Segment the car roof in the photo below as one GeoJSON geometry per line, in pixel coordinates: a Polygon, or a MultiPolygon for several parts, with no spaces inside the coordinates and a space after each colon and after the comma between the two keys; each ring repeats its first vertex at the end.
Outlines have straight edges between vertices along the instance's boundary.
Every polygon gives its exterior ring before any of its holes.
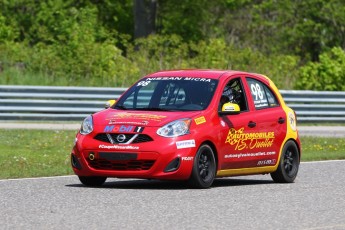
{"type": "Polygon", "coordinates": [[[173,70],[161,71],[150,74],[144,77],[192,77],[205,78],[218,79],[222,76],[240,75],[244,75],[249,74],[247,75],[255,76],[262,79],[263,78],[267,78],[263,76],[263,75],[241,71],[231,70],[223,70],[203,69],[188,69],[186,70],[173,70]]]}

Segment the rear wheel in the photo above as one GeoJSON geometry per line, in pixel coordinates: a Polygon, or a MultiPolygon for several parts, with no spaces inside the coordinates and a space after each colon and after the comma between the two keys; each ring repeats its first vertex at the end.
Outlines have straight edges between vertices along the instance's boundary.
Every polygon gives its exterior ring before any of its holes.
{"type": "Polygon", "coordinates": [[[275,172],[271,173],[271,176],[274,182],[283,183],[292,183],[295,179],[297,175],[299,167],[300,161],[299,151],[297,146],[294,141],[289,140],[285,145],[284,145],[279,164],[277,169],[275,172]]]}
{"type": "Polygon", "coordinates": [[[214,153],[212,149],[209,145],[205,144],[206,145],[203,145],[199,148],[195,158],[194,161],[193,165],[192,174],[189,181],[192,186],[196,188],[209,188],[212,184],[214,180],[216,173],[216,165],[214,153]]]}
{"type": "Polygon", "coordinates": [[[92,177],[84,176],[79,176],[79,181],[80,179],[81,183],[87,186],[93,186],[91,187],[97,186],[101,186],[106,181],[107,177],[103,177],[91,176],[92,177]]]}

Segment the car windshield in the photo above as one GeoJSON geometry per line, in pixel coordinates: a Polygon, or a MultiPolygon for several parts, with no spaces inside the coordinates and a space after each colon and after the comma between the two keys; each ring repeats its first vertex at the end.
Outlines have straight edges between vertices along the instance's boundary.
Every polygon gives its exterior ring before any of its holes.
{"type": "Polygon", "coordinates": [[[213,79],[204,78],[176,77],[163,77],[161,78],[145,78],[134,85],[121,97],[114,107],[115,109],[126,110],[138,110],[161,111],[194,111],[203,110],[207,108],[214,94],[218,81],[213,79]]]}

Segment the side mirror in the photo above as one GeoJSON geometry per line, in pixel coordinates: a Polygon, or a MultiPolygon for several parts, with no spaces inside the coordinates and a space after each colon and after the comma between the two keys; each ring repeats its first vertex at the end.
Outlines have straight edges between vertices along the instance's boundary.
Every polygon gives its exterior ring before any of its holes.
{"type": "Polygon", "coordinates": [[[105,109],[107,109],[113,106],[116,102],[116,100],[108,100],[105,105],[105,109]]]}
{"type": "Polygon", "coordinates": [[[220,115],[228,115],[239,114],[240,112],[240,108],[238,104],[227,102],[229,103],[225,103],[222,107],[222,110],[220,111],[219,112],[220,115]]]}

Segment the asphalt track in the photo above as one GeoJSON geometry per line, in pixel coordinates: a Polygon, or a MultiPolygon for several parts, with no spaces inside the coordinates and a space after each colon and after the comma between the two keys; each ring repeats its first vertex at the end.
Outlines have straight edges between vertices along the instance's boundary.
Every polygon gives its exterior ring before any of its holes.
{"type": "Polygon", "coordinates": [[[214,186],[205,190],[194,190],[181,183],[143,180],[109,179],[103,187],[95,188],[83,187],[75,176],[10,180],[0,180],[0,229],[174,229],[301,229],[305,230],[334,229],[345,229],[345,161],[322,162],[302,163],[299,174],[295,182],[291,184],[277,184],[272,182],[271,178],[267,175],[228,178],[216,180],[214,186]]]}
{"type": "MultiPolygon", "coordinates": [[[[11,122],[0,122],[0,129],[32,129],[55,130],[79,130],[81,123],[31,123],[11,122]]],[[[345,137],[345,126],[298,126],[299,134],[302,136],[336,137],[345,137]]]]}

